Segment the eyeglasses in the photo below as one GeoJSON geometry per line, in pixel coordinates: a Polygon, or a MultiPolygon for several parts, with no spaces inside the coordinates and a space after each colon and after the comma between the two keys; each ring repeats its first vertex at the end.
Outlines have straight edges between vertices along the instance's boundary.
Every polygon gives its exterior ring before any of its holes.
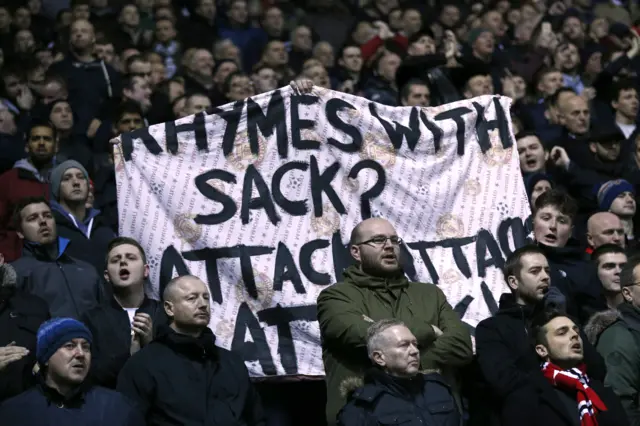
{"type": "Polygon", "coordinates": [[[396,236],[389,236],[391,237],[383,236],[377,236],[368,240],[354,244],[357,245],[372,244],[378,246],[382,246],[386,244],[388,239],[392,245],[400,245],[403,241],[400,237],[396,236]]]}

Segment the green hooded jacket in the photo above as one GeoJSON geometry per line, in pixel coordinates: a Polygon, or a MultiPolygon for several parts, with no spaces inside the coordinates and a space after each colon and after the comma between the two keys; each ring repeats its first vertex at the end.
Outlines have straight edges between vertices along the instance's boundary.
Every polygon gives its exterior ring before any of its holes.
{"type": "Polygon", "coordinates": [[[327,420],[329,425],[334,425],[339,411],[345,404],[352,382],[362,379],[364,371],[372,365],[366,351],[366,336],[368,327],[375,321],[392,318],[403,321],[415,335],[421,347],[421,370],[440,370],[443,375],[451,377],[452,367],[461,367],[471,362],[473,354],[470,334],[458,315],[447,301],[443,292],[435,285],[430,284],[409,282],[404,275],[393,278],[381,278],[368,275],[355,266],[351,266],[344,271],[344,280],[322,291],[317,299],[318,319],[321,333],[327,388],[327,420]],[[440,329],[444,334],[437,338],[432,324],[440,329]]]}

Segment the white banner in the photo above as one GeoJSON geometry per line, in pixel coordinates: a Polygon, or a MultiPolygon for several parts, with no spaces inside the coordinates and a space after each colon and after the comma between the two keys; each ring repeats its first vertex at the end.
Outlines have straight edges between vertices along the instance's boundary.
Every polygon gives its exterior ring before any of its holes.
{"type": "Polygon", "coordinates": [[[500,270],[507,255],[525,242],[524,221],[530,213],[512,135],[508,98],[485,96],[432,108],[387,107],[355,96],[318,88],[308,95],[297,95],[288,87],[219,108],[209,115],[200,114],[122,135],[115,150],[120,234],[135,238],[145,248],[151,268],[150,296],[158,299],[164,286],[174,275],[194,274],[209,284],[212,300],[212,329],[219,345],[242,354],[252,376],[324,375],[315,302],[320,291],[341,279],[341,271],[352,262],[346,245],[354,225],[371,216],[387,218],[407,244],[403,247],[405,270],[410,279],[439,285],[472,332],[476,324],[497,310],[497,299],[506,289],[500,270]]]}

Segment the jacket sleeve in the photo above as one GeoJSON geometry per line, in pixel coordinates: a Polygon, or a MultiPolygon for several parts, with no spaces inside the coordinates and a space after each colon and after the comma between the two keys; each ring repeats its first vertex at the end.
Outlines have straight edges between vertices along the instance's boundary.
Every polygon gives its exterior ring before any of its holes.
{"type": "Polygon", "coordinates": [[[509,342],[505,341],[489,323],[485,320],[478,324],[475,335],[476,339],[476,355],[479,367],[483,378],[500,399],[504,399],[511,393],[520,388],[525,386],[530,383],[530,375],[517,368],[515,364],[516,360],[513,354],[513,350],[509,346],[509,342]]]}
{"type": "Polygon", "coordinates": [[[640,385],[640,361],[636,341],[630,331],[614,325],[601,334],[597,347],[605,361],[607,370],[605,385],[611,387],[620,400],[631,424],[635,426],[640,425],[640,408],[638,404],[640,385]]]}
{"type": "Polygon", "coordinates": [[[144,417],[146,418],[150,408],[152,399],[152,395],[154,391],[154,385],[153,380],[146,368],[142,365],[138,353],[138,357],[132,357],[125,365],[118,376],[116,390],[130,399],[135,403],[144,417]]]}
{"type": "Polygon", "coordinates": [[[428,347],[425,355],[422,359],[425,364],[430,364],[443,365],[455,367],[469,364],[472,360],[473,356],[473,352],[470,334],[468,330],[461,320],[459,315],[455,312],[447,301],[443,292],[438,287],[433,286],[437,292],[438,308],[438,324],[433,324],[442,330],[443,334],[437,338],[432,345],[428,347]]]}
{"type": "Polygon", "coordinates": [[[142,414],[138,408],[134,406],[130,408],[129,413],[126,420],[125,426],[146,426],[146,421],[142,414]]]}
{"type": "Polygon", "coordinates": [[[319,294],[317,301],[318,319],[322,338],[325,343],[332,345],[339,345],[343,350],[360,349],[366,348],[366,336],[367,330],[372,322],[368,320],[352,301],[342,291],[336,291],[336,287],[330,287],[319,294]]]}

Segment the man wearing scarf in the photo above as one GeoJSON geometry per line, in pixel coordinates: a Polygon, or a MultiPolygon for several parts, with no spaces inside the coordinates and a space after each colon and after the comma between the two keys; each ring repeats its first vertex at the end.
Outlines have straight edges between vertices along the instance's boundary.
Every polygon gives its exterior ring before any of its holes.
{"type": "MultiPolygon", "coordinates": [[[[528,407],[522,407],[521,415],[534,416],[537,424],[543,425],[590,426],[624,426],[630,424],[619,400],[610,388],[605,388],[603,383],[589,376],[584,362],[583,343],[578,326],[566,314],[553,310],[546,310],[533,320],[531,334],[535,341],[535,351],[541,361],[541,375],[536,375],[535,379],[538,383],[537,400],[529,401],[528,407]]],[[[518,419],[513,419],[515,424],[518,419]]]]}

